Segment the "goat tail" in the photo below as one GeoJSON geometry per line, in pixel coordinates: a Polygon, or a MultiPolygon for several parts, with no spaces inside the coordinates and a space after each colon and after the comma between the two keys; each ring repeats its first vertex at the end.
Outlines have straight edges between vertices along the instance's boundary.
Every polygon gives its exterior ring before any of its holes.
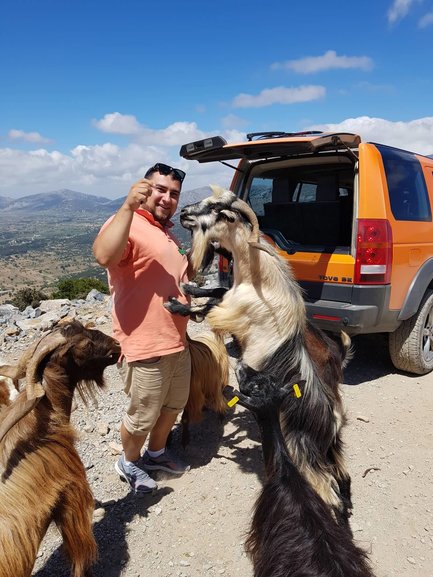
{"type": "Polygon", "coordinates": [[[229,364],[228,355],[222,338],[212,333],[207,333],[193,338],[187,335],[191,357],[191,371],[190,394],[185,408],[190,422],[197,422],[201,420],[203,407],[206,407],[222,415],[226,409],[226,402],[222,392],[229,380],[229,364]]]}
{"type": "Polygon", "coordinates": [[[342,359],[342,366],[345,367],[353,357],[354,352],[353,349],[350,337],[345,331],[341,331],[340,336],[340,348],[342,359]]]}

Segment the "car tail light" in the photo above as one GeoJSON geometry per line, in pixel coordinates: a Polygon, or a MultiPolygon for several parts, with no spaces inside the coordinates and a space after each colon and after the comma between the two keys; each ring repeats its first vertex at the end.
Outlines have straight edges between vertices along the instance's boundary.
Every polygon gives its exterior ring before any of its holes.
{"type": "Polygon", "coordinates": [[[232,283],[232,278],[231,263],[224,255],[219,255],[218,264],[218,271],[219,281],[222,286],[230,287],[232,283]]]}
{"type": "Polygon", "coordinates": [[[229,262],[227,258],[222,255],[219,255],[218,263],[218,267],[219,273],[224,273],[229,274],[229,262]]]}
{"type": "Polygon", "coordinates": [[[387,220],[373,219],[359,219],[358,222],[356,240],[356,256],[354,280],[355,284],[390,284],[392,262],[392,233],[390,225],[387,220]]]}

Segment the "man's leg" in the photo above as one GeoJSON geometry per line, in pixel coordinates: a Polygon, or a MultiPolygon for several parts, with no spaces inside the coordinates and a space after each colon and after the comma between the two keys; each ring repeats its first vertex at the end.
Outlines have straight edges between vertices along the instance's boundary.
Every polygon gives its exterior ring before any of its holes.
{"type": "Polygon", "coordinates": [[[162,411],[150,434],[149,439],[149,443],[148,447],[150,451],[154,451],[155,452],[165,448],[168,436],[176,421],[178,413],[172,412],[162,411]]]}
{"type": "Polygon", "coordinates": [[[126,428],[122,422],[120,429],[121,442],[123,447],[125,458],[128,461],[136,461],[140,458],[141,450],[145,442],[147,435],[142,436],[132,435],[126,428]]]}
{"type": "Polygon", "coordinates": [[[165,399],[165,403],[156,422],[149,435],[149,446],[142,459],[144,467],[150,470],[162,470],[177,474],[181,474],[189,470],[190,467],[170,451],[165,449],[168,436],[176,421],[178,415],[184,407],[188,399],[191,370],[190,352],[187,348],[186,350],[173,354],[167,359],[167,363],[170,368],[169,373],[169,388],[165,399]]]}
{"type": "Polygon", "coordinates": [[[136,493],[146,493],[154,491],[157,487],[156,483],[142,467],[141,450],[147,437],[147,433],[152,427],[158,417],[161,403],[161,389],[162,377],[159,367],[160,358],[128,364],[124,362],[119,368],[125,384],[125,393],[129,396],[130,403],[120,428],[120,435],[124,453],[115,465],[115,469],[123,480],[127,481],[136,493]]]}

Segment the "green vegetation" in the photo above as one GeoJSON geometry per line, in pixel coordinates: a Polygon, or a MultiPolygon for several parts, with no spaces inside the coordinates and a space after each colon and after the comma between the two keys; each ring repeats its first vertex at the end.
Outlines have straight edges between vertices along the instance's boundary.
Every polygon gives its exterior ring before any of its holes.
{"type": "Polygon", "coordinates": [[[41,301],[48,298],[43,292],[37,289],[31,288],[24,288],[17,291],[14,296],[11,302],[15,306],[22,312],[28,306],[35,308],[39,306],[41,301]]]}
{"type": "Polygon", "coordinates": [[[77,278],[73,279],[64,279],[59,281],[57,285],[57,290],[54,291],[52,298],[57,299],[67,298],[68,299],[84,299],[91,290],[95,289],[104,294],[108,294],[109,290],[107,284],[96,278],[77,278]]]}
{"type": "Polygon", "coordinates": [[[46,293],[39,289],[27,287],[18,290],[14,293],[10,302],[22,311],[28,306],[35,308],[39,306],[41,301],[51,298],[56,299],[85,299],[88,294],[93,288],[104,294],[109,294],[109,289],[107,284],[96,278],[69,278],[60,280],[54,288],[54,291],[50,297],[46,293]]]}

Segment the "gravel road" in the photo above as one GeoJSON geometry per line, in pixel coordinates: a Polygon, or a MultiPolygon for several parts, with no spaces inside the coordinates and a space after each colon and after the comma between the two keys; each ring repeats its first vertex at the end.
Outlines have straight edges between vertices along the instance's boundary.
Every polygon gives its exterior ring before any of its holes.
{"type": "MultiPolygon", "coordinates": [[[[120,449],[118,427],[125,403],[120,380],[114,366],[106,370],[107,390],[99,398],[99,407],[87,410],[81,406],[73,413],[73,422],[81,433],[79,448],[96,501],[94,530],[101,554],[93,572],[95,577],[210,577],[221,575],[232,577],[252,577],[251,565],[244,551],[244,540],[251,516],[251,509],[260,488],[264,472],[257,430],[251,414],[236,406],[223,422],[208,412],[201,424],[192,428],[191,442],[184,452],[179,448],[193,469],[179,479],[157,473],[160,488],[154,496],[136,498],[119,479],[113,468],[120,449]]],[[[352,477],[354,512],[351,522],[356,541],[368,551],[377,577],[428,577],[433,574],[433,487],[432,472],[433,450],[433,375],[417,377],[396,373],[390,362],[385,342],[379,335],[354,338],[355,355],[346,371],[342,388],[349,419],[344,435],[348,465],[352,477]]],[[[56,528],[51,526],[41,546],[33,575],[39,577],[67,577],[69,569],[61,553],[61,541],[56,528]]],[[[190,325],[191,335],[206,329],[205,325],[190,325]]],[[[176,429],[173,441],[179,444],[179,433],[176,429]]]]}

